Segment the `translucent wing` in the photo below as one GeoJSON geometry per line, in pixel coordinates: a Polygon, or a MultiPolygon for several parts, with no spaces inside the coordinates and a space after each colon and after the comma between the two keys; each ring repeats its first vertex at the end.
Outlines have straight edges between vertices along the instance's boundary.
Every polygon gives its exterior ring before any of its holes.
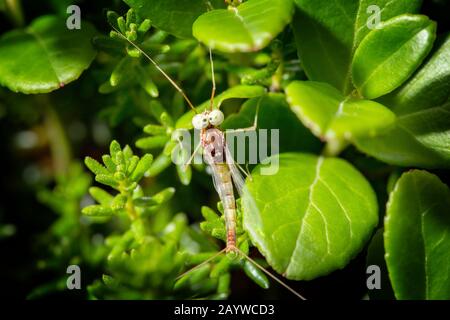
{"type": "Polygon", "coordinates": [[[242,197],[244,192],[245,182],[239,170],[236,165],[236,164],[229,149],[227,144],[225,143],[224,147],[225,151],[225,159],[231,173],[232,179],[237,190],[240,196],[242,197]]]}

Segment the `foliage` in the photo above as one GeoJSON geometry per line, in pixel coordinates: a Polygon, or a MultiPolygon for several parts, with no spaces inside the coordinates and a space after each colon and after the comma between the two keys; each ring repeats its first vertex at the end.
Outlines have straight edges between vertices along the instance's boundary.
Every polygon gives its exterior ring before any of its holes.
{"type": "MultiPolygon", "coordinates": [[[[260,268],[240,254],[220,252],[226,241],[223,204],[218,200],[209,169],[203,164],[174,164],[172,159],[190,159],[179,130],[192,131],[192,116],[209,108],[213,78],[218,89],[211,106],[222,110],[226,118],[220,129],[251,127],[255,118],[258,129],[279,129],[279,151],[261,156],[262,148],[258,147],[259,165],[247,159],[252,170],[237,205],[237,248],[282,279],[297,289],[309,280],[305,295],[327,296],[322,284],[349,271],[352,277],[347,289],[350,297],[367,291],[364,265],[381,265],[384,290],[369,293],[370,299],[449,299],[449,208],[448,170],[450,162],[450,38],[442,20],[430,15],[420,0],[275,0],[218,1],[128,0],[80,3],[83,15],[81,31],[65,28],[65,2],[49,1],[46,15],[36,16],[26,4],[26,13],[11,10],[7,1],[1,9],[12,24],[0,37],[0,115],[15,143],[14,155],[33,165],[28,171],[12,160],[39,201],[54,213],[49,213],[40,205],[38,220],[50,220],[36,231],[31,275],[50,275],[32,284],[27,297],[37,298],[66,292],[67,265],[80,264],[84,277],[80,298],[101,299],[173,299],[194,298],[225,299],[256,283],[265,297],[283,297],[260,268]],[[78,164],[82,158],[95,179],[78,164]],[[380,9],[380,24],[370,8],[380,9]],[[278,166],[273,174],[266,174],[274,162],[278,166]]],[[[16,241],[15,227],[1,207],[0,242],[16,241]]]]}

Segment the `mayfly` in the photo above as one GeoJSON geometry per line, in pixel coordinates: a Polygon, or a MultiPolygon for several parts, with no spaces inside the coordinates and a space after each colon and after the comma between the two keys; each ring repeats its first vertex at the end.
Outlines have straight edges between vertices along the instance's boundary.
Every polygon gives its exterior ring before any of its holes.
{"type": "MultiPolygon", "coordinates": [[[[177,279],[182,277],[216,258],[223,253],[234,254],[241,255],[270,277],[302,300],[306,300],[305,298],[290,287],[251,258],[238,247],[236,241],[236,200],[234,194],[233,184],[240,196],[242,197],[244,193],[245,183],[244,179],[239,171],[240,170],[250,177],[234,160],[232,155],[227,145],[224,132],[219,127],[222,123],[224,119],[224,113],[218,109],[214,109],[214,100],[216,88],[214,73],[214,67],[211,48],[209,48],[209,55],[211,67],[212,79],[212,88],[209,111],[208,109],[199,114],[186,94],[168,74],[141,48],[135,43],[129,39],[113,26],[112,27],[119,36],[124,39],[140,52],[145,58],[151,62],[154,66],[170,83],[181,95],[195,114],[192,119],[192,124],[195,129],[200,131],[200,143],[195,149],[191,157],[186,164],[190,163],[194,156],[202,146],[203,150],[203,157],[206,163],[211,169],[214,185],[217,192],[223,205],[225,222],[226,236],[226,247],[210,258],[179,276],[177,279]]],[[[256,130],[258,110],[257,107],[253,126],[248,128],[243,128],[232,131],[236,132],[240,132],[256,130]]]]}

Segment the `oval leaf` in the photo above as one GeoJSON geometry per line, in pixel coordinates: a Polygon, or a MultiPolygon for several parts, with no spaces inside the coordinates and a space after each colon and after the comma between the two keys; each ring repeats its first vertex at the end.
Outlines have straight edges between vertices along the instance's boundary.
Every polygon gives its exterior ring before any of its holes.
{"type": "Polygon", "coordinates": [[[444,184],[436,176],[425,171],[414,170],[404,174],[398,181],[394,190],[390,195],[387,210],[384,238],[387,264],[392,285],[397,299],[450,299],[450,269],[448,265],[450,258],[450,189],[444,184]]]}
{"type": "Polygon", "coordinates": [[[372,99],[382,96],[392,91],[401,85],[416,69],[421,63],[431,49],[435,38],[436,24],[425,16],[419,15],[401,15],[380,24],[380,27],[371,31],[363,40],[355,53],[352,64],[352,73],[353,83],[361,95],[367,98],[372,99]]]}
{"type": "Polygon", "coordinates": [[[391,107],[396,114],[407,114],[444,104],[450,97],[450,34],[440,40],[434,52],[426,63],[416,73],[412,78],[396,91],[389,95],[383,98],[383,103],[391,107]]]}
{"type": "Polygon", "coordinates": [[[378,16],[384,21],[401,14],[418,12],[422,1],[417,0],[335,0],[295,0],[297,11],[292,23],[297,47],[302,65],[310,80],[327,82],[345,94],[350,93],[353,89],[351,78],[351,63],[355,50],[363,39],[370,31],[369,27],[373,27],[378,16]]]}
{"type": "Polygon", "coordinates": [[[286,89],[287,97],[292,109],[298,116],[303,123],[317,136],[325,140],[350,140],[356,137],[373,136],[385,131],[395,123],[395,115],[387,108],[380,104],[373,101],[365,100],[358,100],[345,97],[335,88],[325,83],[309,81],[293,81],[286,89]]]}
{"type": "Polygon", "coordinates": [[[291,20],[293,12],[293,5],[292,0],[249,0],[236,7],[231,6],[227,9],[219,9],[208,12],[200,16],[193,24],[193,36],[208,46],[226,52],[247,52],[260,50],[266,46],[272,39],[278,35],[291,20]]]}
{"type": "Polygon", "coordinates": [[[450,103],[447,104],[398,116],[396,126],[388,132],[379,136],[372,138],[364,138],[356,139],[356,146],[362,151],[384,162],[401,166],[416,166],[424,168],[446,168],[450,167],[450,103]]]}
{"type": "Polygon", "coordinates": [[[95,58],[96,52],[91,44],[91,40],[96,32],[93,26],[84,20],[80,30],[68,30],[65,20],[54,16],[43,16],[33,21],[31,25],[25,29],[11,31],[2,36],[0,40],[0,83],[15,92],[30,93],[46,93],[57,89],[77,79],[95,58]]]}
{"type": "MultiPolygon", "coordinates": [[[[367,180],[346,161],[335,158],[325,158],[307,154],[288,153],[279,155],[279,172],[275,175],[262,175],[265,165],[258,166],[253,172],[253,180],[246,182],[247,189],[243,197],[243,206],[244,210],[243,223],[253,242],[275,270],[290,279],[307,280],[321,276],[343,267],[362,249],[378,222],[377,202],[375,194],[367,180]]],[[[278,160],[273,157],[269,159],[273,162],[278,160]]]]}

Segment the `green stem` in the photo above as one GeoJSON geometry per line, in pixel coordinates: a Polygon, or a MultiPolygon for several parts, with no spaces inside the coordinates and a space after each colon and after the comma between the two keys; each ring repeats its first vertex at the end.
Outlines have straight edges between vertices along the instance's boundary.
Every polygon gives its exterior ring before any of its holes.
{"type": "Polygon", "coordinates": [[[138,218],[137,211],[136,213],[135,207],[133,203],[132,195],[128,194],[127,197],[126,210],[129,216],[132,221],[138,218]]]}
{"type": "Polygon", "coordinates": [[[323,155],[328,157],[332,157],[336,156],[340,153],[349,145],[349,141],[334,139],[336,140],[329,140],[326,144],[322,152],[323,155]]]}
{"type": "Polygon", "coordinates": [[[5,0],[8,16],[11,21],[15,27],[23,27],[25,24],[25,20],[23,12],[22,5],[20,0],[5,0]]]}
{"type": "Polygon", "coordinates": [[[49,141],[51,151],[53,166],[56,174],[66,174],[71,161],[72,155],[70,144],[58,115],[50,101],[48,95],[37,95],[36,98],[43,109],[44,115],[44,123],[49,141]]]}

